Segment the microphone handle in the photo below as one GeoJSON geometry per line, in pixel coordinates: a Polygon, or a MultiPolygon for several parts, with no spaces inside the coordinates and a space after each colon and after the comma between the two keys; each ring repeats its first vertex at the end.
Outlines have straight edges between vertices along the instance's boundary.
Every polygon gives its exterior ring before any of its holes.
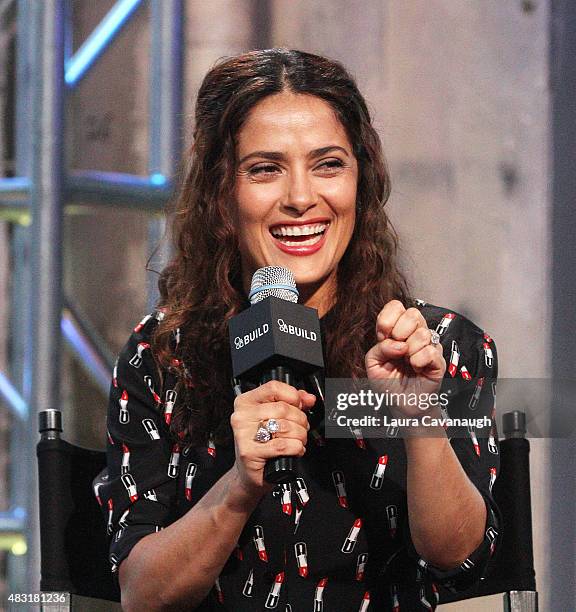
{"type": "MultiPolygon", "coordinates": [[[[295,456],[281,456],[267,460],[264,471],[264,478],[268,483],[275,484],[282,484],[296,480],[295,456]]],[[[276,366],[263,373],[260,379],[261,385],[271,380],[277,380],[293,386],[295,382],[294,372],[289,368],[285,366],[276,366]]]]}

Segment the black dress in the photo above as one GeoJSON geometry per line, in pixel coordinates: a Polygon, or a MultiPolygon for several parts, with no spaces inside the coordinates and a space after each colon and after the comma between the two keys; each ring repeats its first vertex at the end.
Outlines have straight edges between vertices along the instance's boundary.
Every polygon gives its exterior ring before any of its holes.
{"type": "MultiPolygon", "coordinates": [[[[495,385],[482,382],[497,379],[496,347],[489,336],[460,314],[417,301],[430,328],[439,330],[448,367],[445,378],[459,381],[459,392],[452,395],[447,410],[450,417],[490,415],[492,426],[460,436],[446,432],[464,469],[485,500],[488,515],[484,541],[461,566],[448,571],[438,570],[419,557],[412,544],[408,524],[406,488],[406,457],[402,438],[325,439],[322,428],[310,432],[306,455],[299,462],[300,478],[290,485],[279,485],[263,499],[246,524],[237,545],[200,610],[307,612],[362,612],[434,610],[438,600],[438,584],[453,590],[464,590],[482,577],[494,550],[498,532],[498,512],[490,493],[500,463],[493,415],[495,385]]],[[[110,559],[114,572],[139,539],[171,524],[190,509],[234,463],[234,447],[215,445],[210,441],[205,447],[182,448],[171,441],[167,425],[175,402],[173,378],[165,376],[163,390],[150,350],[150,337],[162,314],[155,312],[138,325],[119,356],[111,390],[108,418],[108,471],[94,483],[111,535],[110,559]]]]}

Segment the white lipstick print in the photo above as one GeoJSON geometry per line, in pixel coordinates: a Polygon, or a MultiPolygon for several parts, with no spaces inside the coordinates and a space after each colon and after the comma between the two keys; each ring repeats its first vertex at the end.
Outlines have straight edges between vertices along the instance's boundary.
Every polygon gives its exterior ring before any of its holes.
{"type": "Polygon", "coordinates": [[[453,313],[447,313],[442,319],[436,328],[436,332],[441,336],[445,333],[449,326],[455,318],[456,315],[453,313]]]}
{"type": "Polygon", "coordinates": [[[130,420],[130,416],[128,410],[128,402],[129,398],[126,390],[123,390],[121,397],[119,401],[120,408],[119,415],[119,422],[122,424],[128,424],[130,420]]]}
{"type": "Polygon", "coordinates": [[[177,394],[175,390],[171,389],[166,391],[165,397],[166,399],[165,403],[164,418],[167,425],[170,425],[171,420],[175,402],[177,397],[177,394]]]}
{"type": "Polygon", "coordinates": [[[149,343],[142,342],[137,344],[137,351],[130,360],[129,364],[138,369],[141,365],[143,360],[143,351],[151,347],[149,343]]]}
{"type": "Polygon", "coordinates": [[[307,547],[305,542],[299,542],[294,545],[294,549],[298,567],[298,572],[301,577],[306,578],[308,574],[307,547]]]}
{"type": "Polygon", "coordinates": [[[276,576],[265,603],[265,608],[269,609],[273,609],[277,607],[280,593],[281,589],[284,579],[284,572],[279,572],[276,576]]]}
{"type": "Polygon", "coordinates": [[[362,524],[362,519],[357,518],[354,523],[341,549],[343,553],[351,553],[355,547],[362,524]]]}
{"type": "Polygon", "coordinates": [[[378,458],[378,461],[374,471],[371,479],[370,488],[377,490],[381,489],[383,481],[384,475],[388,461],[388,455],[383,455],[378,458]]]}
{"type": "Polygon", "coordinates": [[[324,576],[318,583],[315,590],[314,601],[314,612],[324,612],[323,601],[323,596],[324,592],[328,579],[324,576]]]}
{"type": "Polygon", "coordinates": [[[185,478],[185,496],[188,501],[192,501],[192,484],[193,480],[196,475],[197,471],[197,464],[193,463],[190,463],[187,468],[185,478]]]}
{"type": "Polygon", "coordinates": [[[254,543],[259,557],[261,561],[268,562],[268,557],[264,540],[264,532],[263,527],[259,525],[255,525],[254,530],[255,534],[253,538],[254,543]]]}

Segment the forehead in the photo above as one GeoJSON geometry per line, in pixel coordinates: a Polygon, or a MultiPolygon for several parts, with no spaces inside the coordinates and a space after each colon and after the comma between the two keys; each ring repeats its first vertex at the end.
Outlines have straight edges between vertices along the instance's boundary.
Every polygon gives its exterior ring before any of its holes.
{"type": "Polygon", "coordinates": [[[351,148],[346,131],[333,109],[326,101],[311,95],[284,92],[264,98],[252,108],[238,134],[237,141],[239,154],[248,153],[247,149],[282,150],[295,146],[312,149],[333,144],[351,148]]]}

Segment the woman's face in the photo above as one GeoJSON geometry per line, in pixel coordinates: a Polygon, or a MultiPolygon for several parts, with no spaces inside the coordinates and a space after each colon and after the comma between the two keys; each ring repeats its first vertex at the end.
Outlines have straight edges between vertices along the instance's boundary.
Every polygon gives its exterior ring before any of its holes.
{"type": "Polygon", "coordinates": [[[286,92],[265,98],[252,109],[238,135],[236,155],[237,163],[235,190],[239,243],[245,288],[249,288],[253,272],[261,266],[278,265],[292,270],[301,295],[301,301],[319,309],[321,315],[331,305],[338,265],[348,245],[354,228],[358,171],[358,165],[345,130],[328,103],[317,97],[286,92]]]}

